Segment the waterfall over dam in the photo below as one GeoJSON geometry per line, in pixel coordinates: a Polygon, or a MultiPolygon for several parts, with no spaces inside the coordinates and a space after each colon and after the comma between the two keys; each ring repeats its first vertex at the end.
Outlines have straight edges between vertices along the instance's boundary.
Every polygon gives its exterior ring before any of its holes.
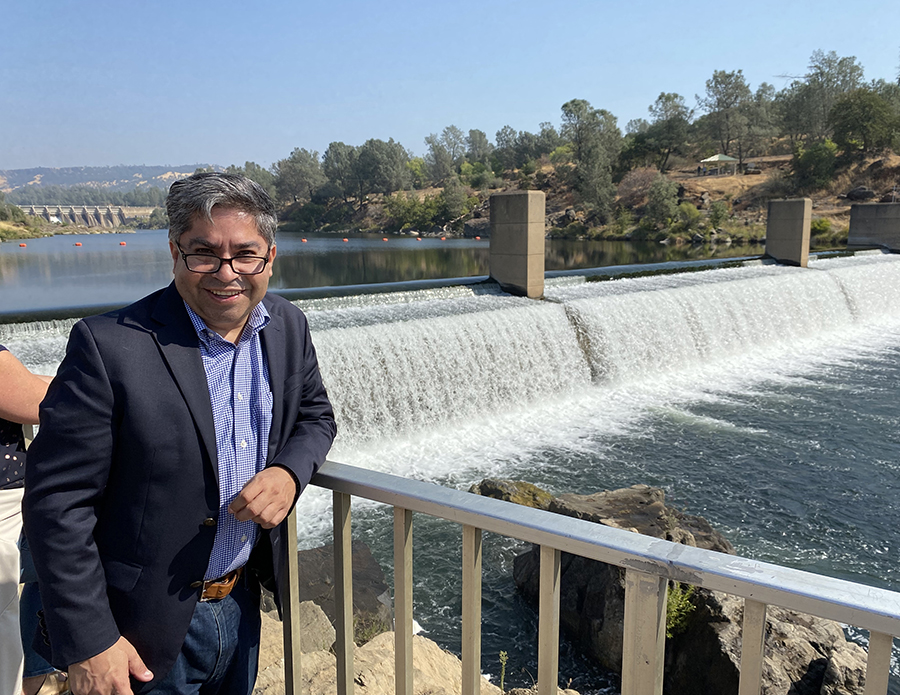
{"type": "MultiPolygon", "coordinates": [[[[689,369],[756,355],[787,353],[884,322],[895,322],[900,314],[900,257],[875,255],[815,261],[809,269],[768,266],[726,268],[690,273],[599,282],[570,278],[549,282],[544,301],[538,302],[487,290],[460,287],[389,294],[300,301],[308,315],[325,381],[337,412],[342,447],[414,433],[500,411],[514,411],[591,388],[620,388],[689,369]]],[[[32,369],[51,374],[63,356],[66,337],[74,319],[0,326],[0,339],[32,369]]]]}

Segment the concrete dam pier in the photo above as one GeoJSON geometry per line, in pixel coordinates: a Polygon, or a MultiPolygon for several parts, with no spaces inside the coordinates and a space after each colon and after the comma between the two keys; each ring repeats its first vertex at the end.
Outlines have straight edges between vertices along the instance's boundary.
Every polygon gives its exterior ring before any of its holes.
{"type": "Polygon", "coordinates": [[[126,223],[126,217],[125,210],[119,206],[106,206],[26,205],[19,205],[26,214],[42,218],[52,223],[69,224],[106,228],[122,226],[126,223]]]}

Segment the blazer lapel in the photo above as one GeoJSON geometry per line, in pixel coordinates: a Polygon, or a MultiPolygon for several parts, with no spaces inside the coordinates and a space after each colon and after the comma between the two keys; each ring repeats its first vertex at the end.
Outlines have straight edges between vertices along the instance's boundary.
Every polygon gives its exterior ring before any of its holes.
{"type": "Polygon", "coordinates": [[[280,432],[282,427],[284,412],[283,401],[285,380],[287,376],[287,358],[284,346],[284,320],[280,314],[272,312],[270,303],[264,299],[264,304],[269,312],[270,319],[268,325],[261,331],[261,336],[268,366],[270,386],[273,398],[272,415],[272,422],[270,428],[267,455],[267,462],[271,460],[277,451],[281,437],[280,432]]]}
{"type": "Polygon", "coordinates": [[[190,411],[207,452],[217,481],[218,471],[216,437],[208,386],[200,352],[196,332],[184,307],[184,302],[173,283],[165,289],[151,317],[161,325],[154,334],[160,350],[190,411]]]}

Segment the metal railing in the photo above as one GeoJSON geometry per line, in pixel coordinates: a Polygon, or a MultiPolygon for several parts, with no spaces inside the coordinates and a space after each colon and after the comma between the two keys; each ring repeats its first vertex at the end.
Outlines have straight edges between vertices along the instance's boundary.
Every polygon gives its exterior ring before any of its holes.
{"type": "MultiPolygon", "coordinates": [[[[625,568],[625,599],[622,695],[658,695],[662,694],[667,590],[669,579],[745,598],[739,695],[760,694],[767,606],[772,605],[862,628],[870,631],[865,695],[887,694],[893,636],[900,635],[900,593],[680,544],[436,485],[328,461],[313,479],[312,484],[333,491],[337,678],[337,695],[354,694],[351,546],[351,497],[355,496],[391,505],[394,509],[395,694],[412,695],[412,511],[462,524],[462,695],[480,695],[481,633],[481,542],[483,530],[540,545],[540,573],[537,688],[539,695],[556,695],[558,675],[561,552],[566,552],[625,568]]],[[[296,518],[293,511],[288,525],[295,537],[286,544],[288,595],[283,597],[285,652],[285,693],[299,695],[301,687],[298,628],[293,619],[297,614],[296,518]]]]}

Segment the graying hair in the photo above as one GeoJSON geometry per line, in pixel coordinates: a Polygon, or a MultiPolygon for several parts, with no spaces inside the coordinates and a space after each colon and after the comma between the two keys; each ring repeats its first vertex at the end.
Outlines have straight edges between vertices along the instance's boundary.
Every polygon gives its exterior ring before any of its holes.
{"type": "Polygon", "coordinates": [[[169,240],[177,244],[182,234],[190,230],[197,214],[211,221],[212,209],[217,206],[243,211],[254,216],[258,231],[270,248],[275,245],[275,233],[277,222],[275,207],[270,197],[260,185],[244,176],[215,172],[204,172],[176,181],[171,185],[166,201],[166,209],[169,221],[169,240]]]}

